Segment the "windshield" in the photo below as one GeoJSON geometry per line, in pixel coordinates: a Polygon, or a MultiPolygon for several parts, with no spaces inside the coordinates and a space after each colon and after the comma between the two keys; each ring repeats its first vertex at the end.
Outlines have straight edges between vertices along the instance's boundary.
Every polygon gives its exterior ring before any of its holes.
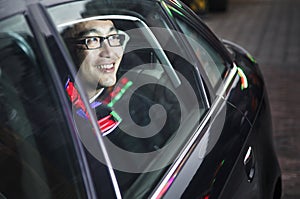
{"type": "MultiPolygon", "coordinates": [[[[127,2],[122,0],[107,3],[99,1],[77,2],[48,9],[63,39],[74,62],[76,72],[75,76],[67,74],[65,89],[73,105],[74,118],[82,141],[90,158],[90,164],[106,165],[108,161],[113,167],[122,196],[126,198],[134,198],[148,195],[176,158],[198,126],[201,118],[207,109],[202,96],[197,77],[197,72],[179,39],[181,33],[175,31],[169,23],[167,17],[158,3],[150,1],[133,1],[127,2]],[[95,137],[95,133],[101,135],[106,151],[100,150],[98,141],[95,137]],[[86,104],[79,100],[81,95],[87,96],[90,104],[86,104]],[[90,124],[95,119],[100,129],[96,130],[90,124]],[[91,106],[93,118],[87,110],[86,106],[91,106]],[[71,7],[73,13],[65,14],[71,7]],[[83,88],[83,92],[77,91],[79,87],[83,88]],[[109,158],[105,158],[106,152],[109,158]]],[[[94,178],[95,184],[103,185],[103,181],[97,182],[94,178]]]]}

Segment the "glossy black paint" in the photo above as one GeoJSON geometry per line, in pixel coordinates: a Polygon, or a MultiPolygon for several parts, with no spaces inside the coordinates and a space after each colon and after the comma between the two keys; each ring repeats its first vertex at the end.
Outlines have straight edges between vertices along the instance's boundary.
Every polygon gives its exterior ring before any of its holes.
{"type": "Polygon", "coordinates": [[[236,160],[240,154],[239,154],[242,149],[243,145],[240,144],[244,142],[250,127],[248,121],[244,118],[242,114],[229,104],[223,101],[223,106],[218,111],[226,113],[226,119],[224,122],[224,126],[220,126],[221,114],[217,115],[216,118],[212,117],[210,124],[213,128],[210,129],[210,134],[217,137],[218,133],[220,137],[213,147],[212,151],[204,159],[202,164],[197,171],[189,185],[183,194],[183,198],[200,198],[206,195],[210,195],[211,198],[217,198],[223,190],[227,180],[230,176],[236,160]]]}
{"type": "Polygon", "coordinates": [[[279,188],[281,183],[280,174],[280,169],[276,157],[272,141],[272,126],[268,99],[262,75],[256,62],[246,50],[239,46],[229,41],[224,41],[224,45],[228,48],[231,53],[233,62],[244,72],[247,77],[249,87],[242,91],[240,82],[233,84],[225,97],[227,104],[226,121],[221,134],[219,141],[214,147],[217,152],[212,151],[206,158],[195,174],[190,183],[183,196],[185,198],[203,198],[207,196],[214,198],[279,198],[281,193],[273,189],[279,188]],[[253,149],[255,168],[254,179],[249,180],[243,163],[248,147],[253,149]],[[222,156],[219,151],[229,151],[222,156]],[[265,190],[274,190],[269,192],[265,190]],[[279,195],[273,195],[274,192],[279,195]],[[270,168],[271,172],[267,169],[270,168]]]}
{"type": "MultiPolygon", "coordinates": [[[[271,190],[275,188],[277,183],[281,184],[280,170],[272,140],[272,124],[268,96],[264,83],[263,78],[258,65],[254,59],[246,50],[239,46],[230,42],[224,41],[225,45],[231,50],[233,51],[233,56],[236,63],[245,73],[248,80],[249,86],[247,90],[236,92],[231,92],[229,95],[228,102],[232,104],[246,116],[252,127],[247,136],[246,145],[253,146],[256,163],[257,181],[260,195],[256,197],[276,198],[281,196],[272,195],[275,191],[267,193],[267,190],[271,190]]],[[[236,186],[231,186],[234,191],[236,186]]],[[[238,199],[238,195],[234,197],[238,199]]],[[[227,195],[223,198],[229,197],[227,195]]]]}

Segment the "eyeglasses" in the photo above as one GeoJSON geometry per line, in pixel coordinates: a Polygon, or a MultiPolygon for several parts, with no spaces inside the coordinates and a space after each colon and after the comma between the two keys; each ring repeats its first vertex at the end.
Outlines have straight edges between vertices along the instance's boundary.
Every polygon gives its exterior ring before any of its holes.
{"type": "Polygon", "coordinates": [[[77,44],[83,44],[87,47],[86,48],[91,50],[93,49],[97,49],[102,47],[104,40],[107,40],[110,47],[118,47],[123,45],[125,40],[125,35],[121,34],[114,34],[105,37],[99,36],[91,36],[80,39],[76,39],[75,42],[77,44]]]}

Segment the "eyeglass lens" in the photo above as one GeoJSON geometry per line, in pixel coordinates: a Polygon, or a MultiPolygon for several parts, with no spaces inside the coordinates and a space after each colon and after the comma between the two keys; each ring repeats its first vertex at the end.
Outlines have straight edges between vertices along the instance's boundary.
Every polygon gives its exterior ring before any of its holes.
{"type": "Polygon", "coordinates": [[[93,37],[85,38],[85,43],[89,50],[90,49],[98,48],[102,47],[102,45],[105,39],[107,39],[109,44],[111,47],[115,47],[123,45],[125,39],[125,35],[115,34],[116,35],[112,35],[105,37],[97,36],[93,37]]]}

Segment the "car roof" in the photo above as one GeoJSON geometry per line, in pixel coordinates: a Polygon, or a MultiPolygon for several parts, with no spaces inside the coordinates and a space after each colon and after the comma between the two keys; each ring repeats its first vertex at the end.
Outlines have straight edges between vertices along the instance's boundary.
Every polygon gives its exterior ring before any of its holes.
{"type": "Polygon", "coordinates": [[[17,14],[21,14],[25,12],[27,8],[25,8],[29,5],[34,4],[38,4],[38,3],[42,4],[46,6],[51,6],[68,2],[77,1],[75,0],[1,0],[0,5],[0,19],[3,19],[17,14]]]}
{"type": "MultiPolygon", "coordinates": [[[[0,5],[0,19],[3,19],[14,15],[19,13],[20,14],[25,12],[28,5],[40,3],[47,7],[65,3],[69,2],[73,2],[77,0],[1,0],[0,5]]],[[[113,0],[101,0],[104,1],[109,2],[113,2],[113,0]]],[[[157,0],[146,0],[149,1],[159,1],[157,0]]]]}
{"type": "Polygon", "coordinates": [[[26,4],[27,3],[23,0],[1,0],[0,7],[0,19],[2,19],[10,16],[15,14],[24,12],[26,4]]]}

